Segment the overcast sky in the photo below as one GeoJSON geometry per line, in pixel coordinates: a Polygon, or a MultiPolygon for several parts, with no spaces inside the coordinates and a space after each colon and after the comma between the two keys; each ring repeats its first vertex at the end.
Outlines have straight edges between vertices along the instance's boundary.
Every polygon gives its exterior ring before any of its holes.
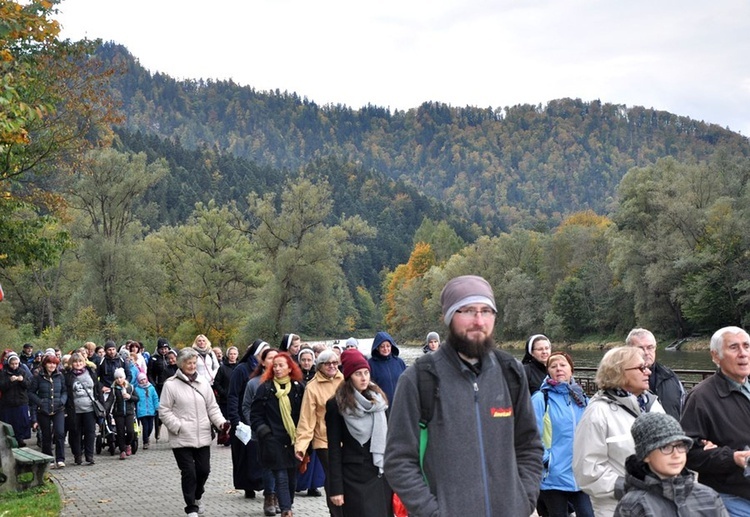
{"type": "Polygon", "coordinates": [[[336,0],[63,0],[59,7],[64,39],[98,38],[123,44],[151,72],[159,71],[179,79],[227,79],[262,90],[276,89],[294,92],[319,104],[340,103],[357,109],[369,103],[393,109],[410,109],[426,101],[439,101],[455,106],[502,107],[528,103],[535,104],[565,97],[655,108],[721,125],[750,137],[750,2],[744,0],[336,0]]]}

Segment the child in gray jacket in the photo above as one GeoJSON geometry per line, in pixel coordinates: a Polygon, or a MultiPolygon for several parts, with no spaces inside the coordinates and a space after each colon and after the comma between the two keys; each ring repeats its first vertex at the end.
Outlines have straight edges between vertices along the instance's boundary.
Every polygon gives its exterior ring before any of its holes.
{"type": "Polygon", "coordinates": [[[714,490],[695,481],[693,474],[686,469],[687,452],[693,443],[692,439],[686,436],[679,423],[671,416],[661,413],[645,413],[638,417],[633,424],[631,431],[635,444],[636,454],[629,457],[626,462],[627,474],[625,480],[624,493],[614,513],[615,517],[637,516],[642,517],[730,517],[721,499],[714,490]]]}

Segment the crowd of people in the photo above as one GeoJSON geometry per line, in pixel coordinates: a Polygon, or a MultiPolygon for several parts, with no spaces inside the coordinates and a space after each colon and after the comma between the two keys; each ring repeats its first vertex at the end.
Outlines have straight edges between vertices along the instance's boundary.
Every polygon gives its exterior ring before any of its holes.
{"type": "Polygon", "coordinates": [[[493,337],[496,309],[492,288],[484,278],[468,275],[449,280],[440,296],[447,337],[442,343],[437,332],[427,334],[421,356],[407,369],[395,339],[385,331],[375,334],[368,359],[354,337],[332,347],[305,344],[297,334],[285,334],[277,348],[258,338],[241,354],[237,347],[215,348],[204,334],[177,352],[161,337],[152,356],[141,343],[129,341],[119,348],[112,340],[99,347],[91,342],[65,356],[52,348],[38,353],[27,343],[20,354],[5,350],[0,375],[0,418],[11,425],[21,447],[35,435],[40,449],[53,458],[51,468],[65,468],[66,437],[76,465],[93,465],[96,435],[110,424],[120,459],[130,458],[141,439],[143,450],[165,433],[179,469],[186,515],[196,517],[205,511],[204,488],[210,472],[211,445],[231,447],[233,485],[249,499],[261,492],[264,516],[293,517],[295,495],[325,496],[330,516],[367,517],[464,515],[568,517],[653,516],[750,516],[750,384],[750,334],[736,326],[720,329],[711,338],[711,355],[718,371],[687,394],[674,372],[656,361],[656,339],[647,329],[632,329],[624,345],[605,352],[595,377],[598,390],[590,399],[575,379],[574,358],[541,333],[529,337],[522,362],[496,348],[493,337]]]}
{"type": "Polygon", "coordinates": [[[66,441],[69,445],[75,465],[95,465],[95,440],[107,438],[105,429],[110,429],[113,449],[119,449],[121,460],[131,456],[137,430],[143,429],[143,448],[148,450],[150,438],[155,429],[158,440],[157,420],[160,389],[166,379],[175,374],[177,352],[171,349],[165,340],[161,339],[153,356],[146,352],[141,343],[129,341],[119,348],[109,339],[102,347],[88,341],[84,346],[65,354],[53,348],[35,352],[33,344],[25,343],[20,354],[6,348],[0,359],[0,420],[11,425],[19,446],[24,448],[34,435],[41,450],[54,458],[50,468],[66,468],[66,441]]]}

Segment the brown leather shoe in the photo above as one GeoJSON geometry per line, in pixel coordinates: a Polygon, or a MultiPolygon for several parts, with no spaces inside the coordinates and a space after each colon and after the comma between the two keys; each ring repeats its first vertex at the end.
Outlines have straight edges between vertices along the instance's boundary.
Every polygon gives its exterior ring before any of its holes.
{"type": "Polygon", "coordinates": [[[266,495],[264,498],[263,508],[264,510],[264,515],[267,517],[273,517],[276,515],[273,495],[266,495]]]}

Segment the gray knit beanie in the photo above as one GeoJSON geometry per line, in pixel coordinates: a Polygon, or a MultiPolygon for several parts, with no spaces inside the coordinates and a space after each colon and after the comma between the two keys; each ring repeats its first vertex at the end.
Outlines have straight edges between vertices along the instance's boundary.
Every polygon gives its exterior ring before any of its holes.
{"type": "Polygon", "coordinates": [[[433,340],[440,342],[440,338],[438,333],[436,332],[429,332],[426,337],[426,339],[425,344],[429,344],[430,341],[433,340]]]}
{"type": "Polygon", "coordinates": [[[491,287],[487,281],[482,277],[471,275],[467,275],[454,278],[449,281],[442,290],[440,300],[445,324],[449,326],[455,312],[463,306],[474,303],[480,303],[488,305],[494,310],[497,311],[493,292],[491,287]]]}
{"type": "Polygon", "coordinates": [[[653,451],[663,446],[674,442],[681,441],[685,443],[690,447],[694,443],[692,439],[686,436],[678,421],[671,416],[663,413],[659,413],[649,412],[641,415],[636,419],[631,428],[631,433],[633,437],[635,444],[636,457],[641,461],[653,451]]]}

